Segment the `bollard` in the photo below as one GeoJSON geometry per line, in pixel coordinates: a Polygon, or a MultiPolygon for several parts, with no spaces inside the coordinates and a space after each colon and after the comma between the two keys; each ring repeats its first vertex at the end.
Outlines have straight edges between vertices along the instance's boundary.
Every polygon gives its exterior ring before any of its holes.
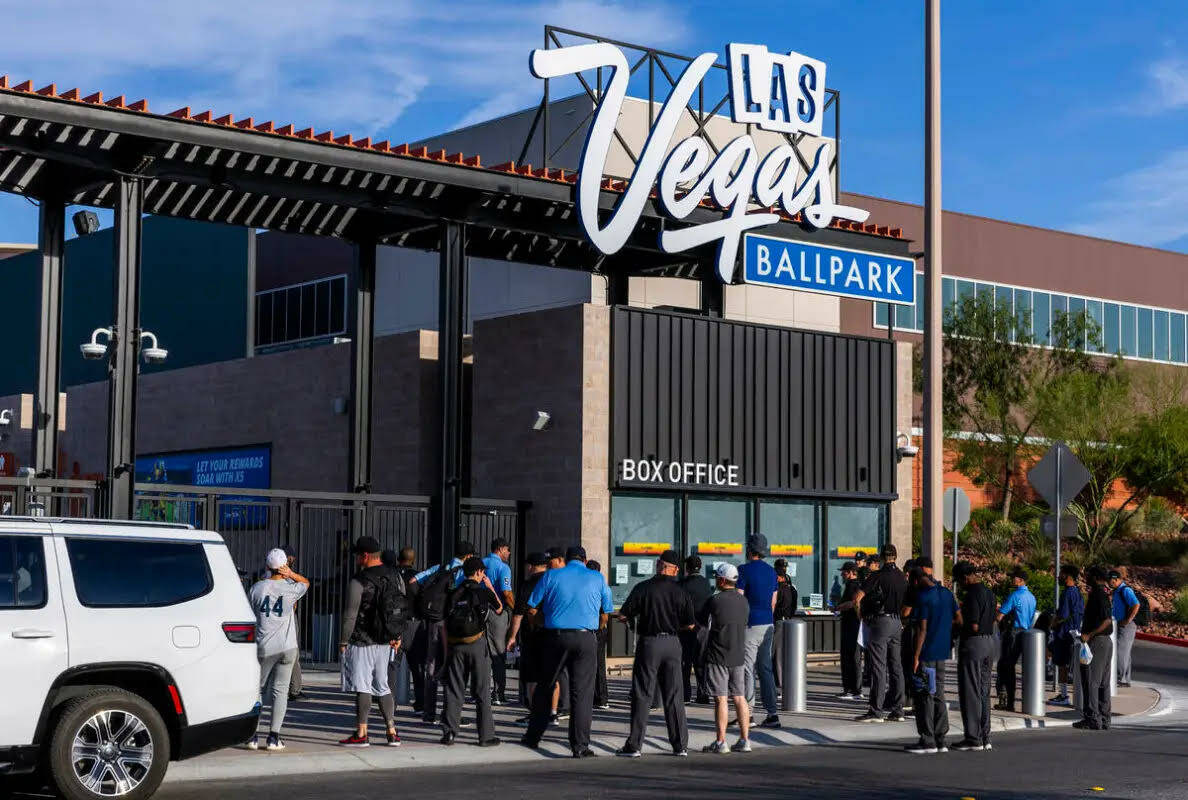
{"type": "Polygon", "coordinates": [[[1044,717],[1046,708],[1045,692],[1046,674],[1046,646],[1047,634],[1041,629],[1031,629],[1020,634],[1024,637],[1023,651],[1022,713],[1034,717],[1044,717]]]}
{"type": "Polygon", "coordinates": [[[1111,621],[1111,631],[1110,635],[1111,645],[1111,661],[1109,678],[1110,696],[1111,698],[1116,696],[1118,692],[1117,645],[1117,619],[1111,621]]]}
{"type": "Polygon", "coordinates": [[[394,699],[397,706],[410,706],[410,668],[408,654],[402,651],[396,656],[395,675],[395,685],[392,689],[394,694],[394,699]]]}
{"type": "Polygon", "coordinates": [[[806,666],[807,654],[807,625],[802,619],[781,620],[776,634],[781,637],[783,682],[782,687],[781,710],[799,713],[805,713],[807,702],[806,666]]]}

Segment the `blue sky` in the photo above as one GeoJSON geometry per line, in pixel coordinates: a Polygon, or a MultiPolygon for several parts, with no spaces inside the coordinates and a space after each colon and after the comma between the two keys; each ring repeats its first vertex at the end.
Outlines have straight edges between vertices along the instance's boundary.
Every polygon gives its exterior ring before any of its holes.
{"type": "MultiPolygon", "coordinates": [[[[157,0],[125,0],[118,4],[66,0],[0,1],[5,23],[0,69],[17,80],[148,98],[155,112],[184,106],[405,142],[535,103],[542,87],[527,71],[527,58],[548,22],[690,54],[718,51],[729,41],[753,42],[826,60],[829,86],[843,93],[842,181],[847,190],[918,202],[922,197],[922,0],[712,3],[641,0],[536,2],[400,0],[206,0],[185,5],[157,0]]],[[[943,14],[944,200],[950,209],[1188,252],[1188,55],[1188,19],[1182,2],[1107,3],[1089,0],[989,3],[948,0],[943,14]]],[[[20,197],[0,196],[0,241],[34,241],[36,210],[20,197]]]]}

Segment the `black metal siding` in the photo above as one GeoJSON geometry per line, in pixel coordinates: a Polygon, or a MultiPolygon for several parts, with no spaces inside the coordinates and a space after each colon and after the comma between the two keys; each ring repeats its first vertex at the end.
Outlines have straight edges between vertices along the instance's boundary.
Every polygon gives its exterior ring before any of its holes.
{"type": "Polygon", "coordinates": [[[676,488],[892,499],[895,495],[895,348],[889,341],[757,325],[627,307],[613,309],[613,374],[612,487],[676,488]],[[621,465],[624,459],[739,465],[739,486],[623,480],[621,465]]]}

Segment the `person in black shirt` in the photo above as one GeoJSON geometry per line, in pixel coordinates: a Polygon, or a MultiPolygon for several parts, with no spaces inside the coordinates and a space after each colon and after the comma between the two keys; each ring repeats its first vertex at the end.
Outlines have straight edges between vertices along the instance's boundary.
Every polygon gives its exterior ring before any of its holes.
{"type": "MultiPolygon", "coordinates": [[[[702,655],[707,633],[705,626],[697,625],[693,630],[681,631],[679,635],[682,652],[682,681],[684,702],[688,703],[693,699],[691,674],[695,675],[697,686],[697,704],[708,704],[710,699],[706,692],[705,674],[702,655]]],[[[702,559],[695,555],[690,555],[684,560],[684,576],[679,581],[680,586],[690,595],[695,613],[700,611],[713,594],[713,587],[702,571],[702,559]]]]}
{"type": "Polygon", "coordinates": [[[836,608],[840,615],[842,693],[838,699],[851,701],[863,699],[860,683],[861,675],[861,650],[858,645],[858,638],[861,623],[854,600],[861,587],[858,577],[858,565],[848,561],[843,564],[840,572],[844,585],[839,603],[836,608]]]}
{"type": "Polygon", "coordinates": [[[445,675],[446,681],[441,744],[453,745],[459,728],[462,706],[465,700],[468,676],[473,676],[476,684],[474,694],[477,710],[479,747],[499,746],[500,740],[495,737],[490,691],[491,685],[490,653],[486,637],[487,620],[491,613],[501,614],[503,604],[486,576],[483,560],[471,555],[463,564],[464,581],[448,594],[444,621],[448,646],[445,675]]]}
{"type": "MultiPolygon", "coordinates": [[[[527,705],[532,697],[541,667],[541,657],[538,618],[527,617],[527,602],[541,576],[547,571],[548,560],[547,553],[533,552],[528,555],[526,562],[528,569],[521,588],[517,595],[517,601],[509,629],[507,647],[510,651],[518,641],[520,646],[519,665],[519,682],[521,686],[521,692],[527,705]]],[[[552,714],[555,719],[558,696],[555,690],[552,714]]],[[[526,715],[520,721],[525,724],[529,721],[526,715]]]]}
{"type": "Polygon", "coordinates": [[[954,582],[964,588],[964,598],[961,605],[961,617],[962,623],[958,656],[959,696],[964,732],[964,739],[952,747],[959,751],[978,751],[991,750],[990,735],[990,710],[991,669],[996,653],[995,632],[998,603],[994,593],[983,584],[975,566],[971,562],[960,561],[953,568],[954,582]]]}
{"type": "Polygon", "coordinates": [[[635,585],[620,610],[619,619],[634,624],[637,637],[632,679],[632,712],[630,733],[623,747],[615,755],[634,758],[640,756],[652,699],[658,680],[662,697],[669,741],[674,755],[686,756],[688,735],[684,704],[680,695],[681,648],[678,636],[680,632],[694,628],[695,618],[692,599],[675,581],[680,561],[677,552],[668,549],[658,558],[655,577],[635,585]]]}
{"type": "Polygon", "coordinates": [[[897,550],[893,544],[885,544],[881,550],[882,567],[872,573],[858,593],[855,600],[866,617],[869,634],[866,654],[871,661],[872,678],[868,712],[857,719],[864,722],[905,721],[904,706],[904,682],[901,647],[902,628],[901,615],[907,584],[903,573],[895,564],[897,550]]]}
{"type": "MultiPolygon", "coordinates": [[[[775,570],[777,579],[776,602],[773,611],[773,621],[777,626],[780,621],[794,618],[799,602],[799,597],[797,588],[790,580],[788,573],[788,561],[782,558],[776,560],[773,565],[775,570]]],[[[783,687],[782,665],[783,637],[778,635],[778,627],[773,639],[772,655],[773,661],[773,670],[777,687],[783,687]]]]}
{"type": "MultiPolygon", "coordinates": [[[[411,679],[413,690],[413,704],[414,712],[421,713],[423,706],[423,697],[424,687],[423,680],[418,680],[419,671],[414,663],[412,653],[413,647],[399,649],[389,666],[389,684],[395,701],[402,695],[407,698],[408,681],[411,679]],[[403,687],[398,687],[406,658],[408,673],[402,677],[406,683],[403,687]]],[[[411,580],[419,572],[413,565],[415,551],[411,548],[405,547],[398,553],[391,550],[382,551],[381,558],[383,564],[399,573],[404,582],[410,611],[416,608],[416,593],[417,584],[411,580]]],[[[420,628],[420,620],[414,616],[410,616],[405,626],[404,641],[411,643],[416,641],[420,628]]]]}
{"type": "Polygon", "coordinates": [[[1106,571],[1100,567],[1091,567],[1086,576],[1090,591],[1086,604],[1081,629],[1080,641],[1088,645],[1092,653],[1092,662],[1087,665],[1079,664],[1081,683],[1085,690],[1083,706],[1083,719],[1073,724],[1076,729],[1105,730],[1110,727],[1111,718],[1110,678],[1113,667],[1113,646],[1110,639],[1113,615],[1106,571]]]}
{"type": "MultiPolygon", "coordinates": [[[[914,610],[917,604],[917,597],[920,590],[920,578],[923,573],[919,566],[917,559],[910,559],[904,563],[903,570],[907,584],[901,611],[901,621],[903,628],[901,639],[901,667],[906,683],[910,682],[913,671],[916,631],[911,621],[914,610]]],[[[912,712],[912,696],[905,687],[905,712],[912,712]]]]}
{"type": "Polygon", "coordinates": [[[742,594],[735,590],[739,572],[733,564],[721,563],[715,571],[716,583],[719,590],[698,612],[698,621],[709,630],[705,652],[707,690],[715,701],[716,741],[702,748],[706,753],[751,752],[749,734],[751,713],[745,695],[745,639],[750,610],[748,603],[742,594]],[[725,740],[729,716],[729,703],[732,698],[734,703],[736,717],[741,728],[740,737],[733,747],[729,747],[725,740]]]}
{"type": "MultiPolygon", "coordinates": [[[[607,679],[607,668],[606,663],[608,630],[605,626],[596,631],[597,647],[597,664],[595,678],[594,707],[601,710],[609,709],[609,695],[607,679]]],[[[588,569],[601,573],[601,563],[595,560],[588,560],[586,565],[588,569]]]]}

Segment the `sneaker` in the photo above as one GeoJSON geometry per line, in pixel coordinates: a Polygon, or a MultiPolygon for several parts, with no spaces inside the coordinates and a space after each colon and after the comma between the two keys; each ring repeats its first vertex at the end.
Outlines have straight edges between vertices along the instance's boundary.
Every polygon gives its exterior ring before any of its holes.
{"type": "Polygon", "coordinates": [[[951,750],[962,752],[982,751],[984,748],[982,744],[968,739],[963,739],[963,740],[953,745],[951,750]]]}
{"type": "Polygon", "coordinates": [[[549,718],[549,725],[558,725],[561,719],[560,715],[556,713],[552,713],[549,718]]]}
{"type": "Polygon", "coordinates": [[[751,739],[740,739],[730,748],[730,752],[735,753],[747,753],[751,752],[751,739]]]}
{"type": "Polygon", "coordinates": [[[850,699],[853,701],[862,702],[867,702],[867,696],[860,692],[853,694],[850,699]]]}
{"type": "Polygon", "coordinates": [[[492,696],[491,701],[491,705],[495,707],[502,706],[504,705],[504,701],[497,696],[492,696]]]}
{"type": "Polygon", "coordinates": [[[582,759],[596,757],[596,753],[588,747],[580,750],[573,751],[573,758],[582,759]]]}
{"type": "Polygon", "coordinates": [[[455,744],[456,736],[453,732],[448,731],[443,733],[438,743],[444,746],[451,746],[455,744]]]}
{"type": "Polygon", "coordinates": [[[481,741],[478,744],[479,747],[492,747],[501,745],[502,741],[499,737],[492,737],[481,741]]]}
{"type": "Polygon", "coordinates": [[[946,744],[942,744],[937,747],[937,753],[949,753],[949,748],[946,744]]]}
{"type": "Polygon", "coordinates": [[[638,758],[642,755],[640,751],[624,745],[623,747],[615,751],[615,755],[619,757],[630,758],[638,758]]]}
{"type": "Polygon", "coordinates": [[[259,736],[253,736],[245,745],[247,749],[255,751],[259,749],[259,736]]]}
{"type": "Polygon", "coordinates": [[[1101,726],[1096,723],[1091,722],[1087,720],[1080,720],[1073,723],[1072,727],[1081,730],[1100,730],[1101,726]]]}
{"type": "Polygon", "coordinates": [[[936,754],[939,750],[934,746],[930,745],[922,741],[912,745],[909,745],[904,748],[905,752],[918,755],[923,754],[936,754]]]}
{"type": "Polygon", "coordinates": [[[388,747],[397,747],[401,746],[401,740],[398,733],[394,732],[388,732],[386,735],[386,742],[388,747]]]}
{"type": "Polygon", "coordinates": [[[530,722],[531,718],[531,714],[527,714],[519,718],[515,721],[515,724],[523,726],[527,726],[530,722]]]}
{"type": "Polygon", "coordinates": [[[885,720],[881,715],[873,711],[868,711],[868,712],[856,718],[855,721],[867,723],[883,723],[885,720]]]}
{"type": "Polygon", "coordinates": [[[843,692],[835,697],[836,699],[844,701],[849,701],[854,699],[854,694],[847,692],[843,692]]]}
{"type": "Polygon", "coordinates": [[[601,710],[610,710],[610,703],[603,703],[596,706],[594,707],[601,710]]]}
{"type": "Polygon", "coordinates": [[[887,721],[892,722],[903,722],[907,720],[907,718],[903,712],[892,712],[888,717],[887,721]]]}
{"type": "Polygon", "coordinates": [[[716,741],[703,747],[701,752],[708,753],[723,754],[731,752],[731,750],[724,741],[716,741]]]}
{"type": "Polygon", "coordinates": [[[1010,712],[1014,710],[1013,708],[1013,704],[1005,701],[998,701],[993,707],[994,710],[1010,712]]]}
{"type": "Polygon", "coordinates": [[[358,748],[364,748],[370,746],[367,737],[361,737],[356,734],[351,734],[351,735],[337,742],[340,746],[358,748]]]}
{"type": "Polygon", "coordinates": [[[760,725],[761,728],[773,729],[777,729],[781,727],[781,722],[778,715],[773,714],[766,717],[760,725]]]}
{"type": "Polygon", "coordinates": [[[267,739],[266,747],[268,751],[279,751],[285,749],[285,745],[281,740],[278,733],[270,733],[267,739]]]}
{"type": "Polygon", "coordinates": [[[688,753],[687,749],[681,749],[683,750],[673,752],[674,757],[688,757],[688,753]]]}
{"type": "Polygon", "coordinates": [[[992,751],[993,749],[991,742],[987,742],[983,744],[981,749],[984,751],[992,751]]]}
{"type": "MultiPolygon", "coordinates": [[[[736,717],[735,719],[731,720],[728,727],[739,727],[739,721],[736,717]]],[[[754,726],[755,720],[753,714],[750,719],[750,725],[754,726]]]]}
{"type": "Polygon", "coordinates": [[[1053,697],[1048,701],[1050,704],[1064,706],[1071,706],[1071,701],[1069,695],[1062,693],[1053,697]]]}

